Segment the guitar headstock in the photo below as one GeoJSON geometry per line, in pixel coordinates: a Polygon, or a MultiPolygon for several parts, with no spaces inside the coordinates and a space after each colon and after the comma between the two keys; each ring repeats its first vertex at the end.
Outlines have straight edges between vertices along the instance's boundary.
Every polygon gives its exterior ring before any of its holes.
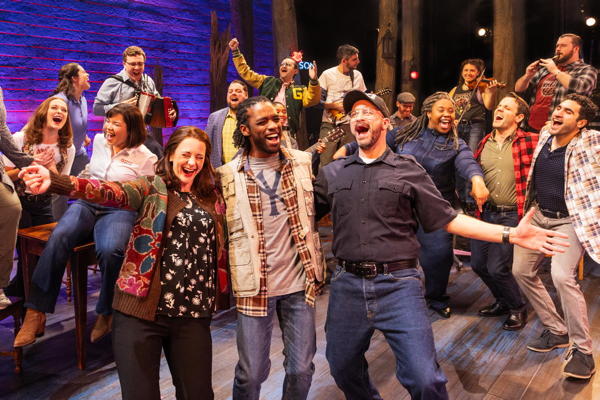
{"type": "Polygon", "coordinates": [[[383,96],[391,93],[391,89],[389,88],[384,88],[380,90],[375,92],[374,94],[378,96],[383,96]]]}
{"type": "Polygon", "coordinates": [[[322,140],[325,143],[332,142],[337,140],[344,136],[345,132],[343,128],[340,126],[336,127],[330,131],[328,133],[322,140]]]}

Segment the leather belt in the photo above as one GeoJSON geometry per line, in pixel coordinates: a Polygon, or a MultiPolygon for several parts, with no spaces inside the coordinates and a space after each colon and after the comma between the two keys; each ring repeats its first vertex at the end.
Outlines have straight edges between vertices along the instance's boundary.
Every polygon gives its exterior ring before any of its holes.
{"type": "Polygon", "coordinates": [[[375,277],[379,274],[384,274],[395,271],[412,268],[416,268],[417,264],[417,259],[410,259],[408,260],[403,260],[387,263],[365,262],[355,262],[343,260],[339,260],[339,264],[348,272],[352,273],[358,276],[370,279],[375,277]]]}
{"type": "Polygon", "coordinates": [[[565,218],[569,216],[568,211],[567,213],[559,211],[553,211],[540,208],[539,209],[542,214],[543,215],[548,218],[559,219],[565,218]]]}
{"type": "Polygon", "coordinates": [[[493,205],[493,204],[486,203],[485,207],[489,210],[495,212],[504,212],[517,211],[518,207],[516,205],[512,206],[493,205]]]}

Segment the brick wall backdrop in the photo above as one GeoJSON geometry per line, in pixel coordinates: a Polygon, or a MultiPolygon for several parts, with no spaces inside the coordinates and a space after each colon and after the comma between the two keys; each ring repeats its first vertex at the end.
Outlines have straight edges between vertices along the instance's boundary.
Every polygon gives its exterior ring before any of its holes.
{"type": "MultiPolygon", "coordinates": [[[[121,53],[128,45],[137,45],[143,48],[147,55],[146,73],[153,77],[154,65],[161,65],[163,69],[164,94],[177,100],[181,114],[179,125],[194,125],[205,128],[209,112],[209,57],[210,11],[214,10],[218,13],[220,30],[225,30],[230,21],[229,0],[63,0],[59,1],[41,0],[1,0],[0,5],[0,85],[3,89],[8,116],[8,125],[13,132],[21,129],[35,108],[52,93],[57,84],[58,70],[67,62],[78,62],[89,72],[91,87],[85,94],[89,108],[88,124],[90,137],[101,130],[102,117],[93,116],[92,105],[97,91],[104,80],[122,69],[121,53]]],[[[255,71],[273,74],[273,56],[271,14],[271,0],[254,0],[255,48],[255,71]]],[[[237,75],[230,59],[228,79],[235,79],[237,75]]],[[[164,129],[163,135],[166,140],[171,130],[164,129]]]]}

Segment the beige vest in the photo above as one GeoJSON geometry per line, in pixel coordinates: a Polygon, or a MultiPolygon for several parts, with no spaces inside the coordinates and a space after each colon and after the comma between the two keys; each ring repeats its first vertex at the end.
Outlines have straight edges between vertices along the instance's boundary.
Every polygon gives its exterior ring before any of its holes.
{"type": "MultiPolygon", "coordinates": [[[[229,261],[233,292],[235,297],[252,297],[259,293],[260,272],[259,242],[256,224],[253,218],[247,194],[246,182],[243,170],[237,170],[240,160],[239,156],[228,163],[220,167],[216,170],[219,177],[227,209],[226,214],[229,244],[229,261]]],[[[298,196],[299,215],[302,226],[301,238],[305,241],[310,253],[316,277],[320,281],[324,280],[325,262],[322,252],[319,236],[315,221],[314,198],[311,174],[311,154],[291,149],[285,149],[292,157],[292,168],[296,183],[296,192],[298,196]]]]}

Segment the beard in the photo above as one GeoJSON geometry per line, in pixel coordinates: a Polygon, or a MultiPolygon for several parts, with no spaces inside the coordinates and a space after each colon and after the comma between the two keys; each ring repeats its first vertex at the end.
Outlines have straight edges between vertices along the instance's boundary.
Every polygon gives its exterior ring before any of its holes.
{"type": "Polygon", "coordinates": [[[562,64],[569,60],[572,56],[573,56],[574,52],[573,50],[568,53],[563,55],[559,58],[556,60],[556,64],[562,64]]]}
{"type": "Polygon", "coordinates": [[[372,148],[379,138],[381,136],[382,130],[378,130],[377,132],[371,132],[371,136],[369,138],[361,139],[359,142],[357,139],[358,146],[362,149],[368,149],[372,148]]]}

